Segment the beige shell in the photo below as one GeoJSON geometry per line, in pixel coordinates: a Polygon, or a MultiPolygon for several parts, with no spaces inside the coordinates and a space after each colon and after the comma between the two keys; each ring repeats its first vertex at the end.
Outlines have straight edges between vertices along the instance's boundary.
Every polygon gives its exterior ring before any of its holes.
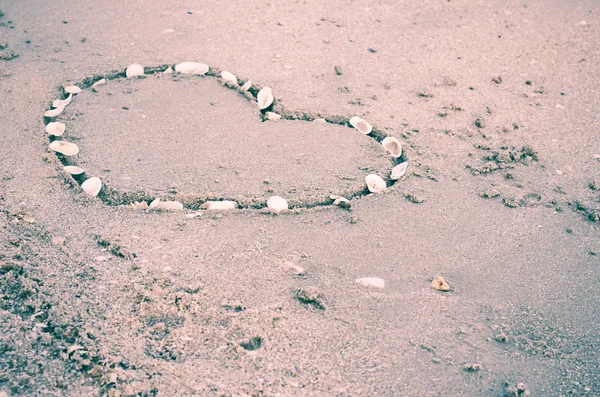
{"type": "Polygon", "coordinates": [[[362,133],[366,135],[370,133],[372,130],[372,125],[367,122],[363,119],[357,116],[353,116],[349,121],[350,125],[362,133]]]}
{"type": "Polygon", "coordinates": [[[56,108],[63,107],[63,108],[71,102],[73,95],[74,94],[69,94],[67,98],[62,100],[60,99],[53,100],[52,107],[56,108]]]}
{"type": "Polygon", "coordinates": [[[386,187],[386,182],[379,176],[375,174],[368,174],[365,179],[369,191],[373,193],[378,193],[385,190],[387,186],[386,187]]]}
{"type": "Polygon", "coordinates": [[[267,87],[261,89],[258,94],[257,97],[257,101],[260,109],[262,110],[268,108],[273,103],[274,99],[271,88],[267,87]]]}
{"type": "Polygon", "coordinates": [[[148,208],[151,209],[156,208],[161,201],[160,198],[156,198],[150,203],[148,208]]]}
{"type": "Polygon", "coordinates": [[[221,73],[221,77],[226,83],[230,83],[236,85],[238,85],[238,83],[237,79],[235,75],[227,71],[222,71],[221,73]]]}
{"type": "Polygon", "coordinates": [[[247,91],[251,88],[252,82],[251,80],[248,80],[241,88],[242,91],[247,91]]]}
{"type": "Polygon", "coordinates": [[[169,67],[161,73],[165,74],[172,74],[174,72],[171,66],[167,66],[169,67]]]}
{"type": "Polygon", "coordinates": [[[64,166],[63,168],[65,171],[66,172],[72,175],[80,175],[84,173],[85,172],[84,169],[81,168],[76,166],[64,166]]]}
{"type": "Polygon", "coordinates": [[[58,136],[60,136],[64,134],[66,127],[64,123],[58,122],[49,122],[45,129],[46,131],[49,135],[58,136]]]}
{"type": "Polygon", "coordinates": [[[401,156],[402,152],[402,147],[400,142],[394,137],[387,137],[382,141],[382,145],[385,151],[391,155],[392,157],[397,158],[401,156]]]}
{"type": "Polygon", "coordinates": [[[65,107],[66,106],[61,106],[54,109],[46,111],[44,114],[45,117],[52,118],[56,117],[62,113],[64,111],[65,107]]]}
{"type": "Polygon", "coordinates": [[[159,201],[155,207],[155,208],[164,211],[179,211],[184,209],[183,205],[181,202],[175,201],[159,201]]]}
{"type": "Polygon", "coordinates": [[[327,121],[323,118],[317,118],[313,120],[314,123],[323,124],[327,123],[325,122],[327,121]]]}
{"type": "Polygon", "coordinates": [[[390,177],[391,180],[397,180],[404,176],[406,172],[408,164],[408,162],[403,162],[393,167],[390,177]]]}
{"type": "Polygon", "coordinates": [[[382,288],[382,290],[385,286],[385,280],[380,278],[374,277],[366,277],[362,278],[359,278],[354,281],[362,285],[367,286],[378,288],[382,288]]]}
{"type": "Polygon", "coordinates": [[[266,112],[265,115],[267,119],[273,121],[277,121],[281,119],[282,117],[282,116],[276,113],[272,112],[266,112]]]}
{"type": "Polygon", "coordinates": [[[432,281],[431,284],[432,288],[433,288],[440,291],[446,292],[451,290],[450,286],[444,278],[444,277],[440,276],[436,276],[432,281]]]}
{"type": "Polygon", "coordinates": [[[144,68],[142,65],[138,64],[133,64],[126,68],[126,76],[127,78],[136,77],[144,75],[144,68]]]}
{"type": "Polygon", "coordinates": [[[136,201],[130,204],[135,209],[144,210],[149,208],[148,203],[144,201],[136,201]]]}
{"type": "Polygon", "coordinates": [[[82,190],[89,196],[92,197],[96,197],[99,193],[102,188],[102,183],[99,177],[92,177],[83,182],[81,186],[82,190]]]}
{"type": "Polygon", "coordinates": [[[175,71],[180,73],[189,74],[195,74],[204,75],[209,71],[209,67],[205,64],[194,62],[183,62],[175,66],[175,71]]]}
{"type": "Polygon", "coordinates": [[[270,212],[277,214],[283,211],[287,211],[289,208],[287,201],[283,198],[279,196],[271,196],[267,201],[267,206],[270,212]]]}
{"type": "Polygon", "coordinates": [[[223,200],[225,201],[208,201],[202,204],[201,209],[212,211],[216,211],[233,210],[237,208],[238,206],[237,202],[233,201],[223,200]]]}
{"type": "Polygon", "coordinates": [[[73,85],[69,86],[64,87],[64,91],[70,94],[71,94],[75,95],[80,93],[82,91],[80,87],[73,85]]]}
{"type": "Polygon", "coordinates": [[[77,145],[69,142],[63,141],[53,141],[49,146],[50,149],[54,151],[62,154],[66,156],[74,156],[79,153],[79,149],[77,145]]]}
{"type": "Polygon", "coordinates": [[[104,78],[101,79],[92,84],[91,89],[95,92],[97,92],[97,88],[102,85],[106,84],[107,80],[104,78]]]}

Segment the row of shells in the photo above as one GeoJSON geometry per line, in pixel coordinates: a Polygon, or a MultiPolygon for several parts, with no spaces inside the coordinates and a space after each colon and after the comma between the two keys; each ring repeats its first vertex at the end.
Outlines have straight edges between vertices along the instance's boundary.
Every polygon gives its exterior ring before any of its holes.
{"type": "MultiPolygon", "coordinates": [[[[79,148],[76,144],[60,139],[66,131],[66,125],[58,121],[50,121],[46,126],[46,132],[51,139],[49,149],[65,157],[78,156],[79,148]]],[[[52,108],[44,113],[45,118],[53,120],[60,115],[82,89],[75,85],[63,86],[66,98],[62,99],[57,99],[52,102],[52,108]]],[[[256,98],[257,105],[268,120],[275,121],[279,120],[283,116],[267,110],[275,103],[271,88],[265,87],[258,91],[256,98]]],[[[177,64],[173,69],[170,65],[161,73],[166,74],[179,73],[183,74],[204,75],[210,71],[209,65],[196,62],[184,62],[177,64]]],[[[183,204],[177,201],[162,201],[158,198],[151,202],[133,202],[132,207],[139,209],[154,209],[168,211],[183,210],[183,204]]],[[[402,145],[395,137],[387,136],[381,141],[384,151],[397,160],[402,156],[402,145]]],[[[233,210],[238,208],[238,203],[230,200],[208,201],[201,206],[201,210],[216,211],[233,210]]],[[[82,190],[90,197],[97,197],[103,186],[101,179],[97,177],[91,177],[84,180],[81,184],[82,190]]],[[[387,182],[377,174],[368,174],[365,179],[367,190],[372,193],[378,193],[387,189],[387,182]]],[[[240,86],[237,77],[229,71],[222,71],[220,75],[223,83],[230,87],[237,88],[242,91],[248,91],[252,86],[251,80],[247,80],[244,84],[240,86]]],[[[271,196],[266,203],[269,212],[277,214],[289,210],[289,204],[285,199],[279,196],[271,196]]],[[[349,121],[349,125],[363,134],[368,135],[373,131],[373,126],[359,116],[354,116],[349,121]]],[[[389,177],[393,181],[400,179],[406,172],[408,163],[404,161],[394,166],[389,177]]],[[[131,64],[125,71],[125,77],[130,78],[144,76],[144,67],[139,64],[131,64]]],[[[66,165],[63,170],[74,177],[82,178],[86,171],[78,166],[66,165]]],[[[330,198],[335,206],[349,207],[349,199],[331,194],[330,198]]],[[[103,78],[94,82],[91,86],[92,91],[98,91],[99,87],[107,83],[107,79],[103,78]]],[[[325,119],[320,118],[313,121],[317,122],[326,123],[325,119]]]]}

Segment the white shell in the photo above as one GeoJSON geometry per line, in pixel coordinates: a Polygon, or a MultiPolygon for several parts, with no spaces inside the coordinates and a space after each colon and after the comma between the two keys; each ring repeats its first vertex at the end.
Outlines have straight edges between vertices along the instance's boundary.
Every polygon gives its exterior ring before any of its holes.
{"type": "Polygon", "coordinates": [[[221,74],[221,78],[226,82],[236,85],[238,84],[237,79],[235,75],[227,71],[222,71],[221,74]]]}
{"type": "Polygon", "coordinates": [[[205,64],[194,62],[183,62],[175,66],[175,71],[186,74],[196,74],[203,75],[209,71],[209,67],[205,64]]]}
{"type": "Polygon", "coordinates": [[[131,64],[126,70],[126,77],[128,78],[140,76],[144,75],[144,68],[142,65],[138,64],[131,64]]]}
{"type": "Polygon", "coordinates": [[[159,201],[155,207],[157,209],[165,211],[176,211],[183,210],[183,207],[184,208],[182,203],[177,201],[159,201]]]}
{"type": "Polygon", "coordinates": [[[96,197],[99,193],[102,187],[102,183],[99,177],[92,177],[83,182],[81,186],[82,190],[89,196],[92,197],[96,197]]]}
{"type": "Polygon", "coordinates": [[[153,200],[150,204],[148,208],[151,209],[156,208],[161,201],[160,198],[157,198],[153,200]]]}
{"type": "Polygon", "coordinates": [[[276,113],[272,112],[266,112],[265,115],[267,119],[272,121],[276,121],[280,120],[282,116],[276,113]]]}
{"type": "Polygon", "coordinates": [[[58,99],[54,100],[52,104],[52,107],[56,108],[63,107],[63,108],[71,102],[73,94],[69,94],[69,96],[65,99],[64,100],[58,99]]]}
{"type": "Polygon", "coordinates": [[[261,89],[258,94],[257,97],[257,101],[260,109],[262,110],[268,108],[273,103],[274,99],[271,88],[267,87],[261,89]]]}
{"type": "Polygon", "coordinates": [[[403,162],[393,167],[390,177],[391,180],[397,180],[404,176],[406,172],[408,164],[408,162],[403,162]]]}
{"type": "Polygon", "coordinates": [[[387,186],[386,187],[386,182],[379,176],[375,174],[368,174],[365,179],[369,191],[373,193],[377,193],[385,190],[387,186]]]}
{"type": "Polygon", "coordinates": [[[93,84],[92,84],[91,88],[93,91],[97,91],[97,87],[101,86],[102,85],[106,84],[107,80],[104,78],[97,81],[93,84]]]}
{"type": "Polygon", "coordinates": [[[353,116],[349,121],[352,127],[353,127],[365,135],[370,133],[372,130],[372,126],[367,122],[363,119],[357,116],[353,116]]]}
{"type": "Polygon", "coordinates": [[[135,209],[144,210],[149,208],[148,203],[144,201],[136,201],[130,204],[135,209]]]}
{"type": "Polygon", "coordinates": [[[289,209],[289,207],[287,201],[283,198],[279,196],[271,196],[267,201],[267,206],[270,211],[271,212],[277,214],[283,211],[285,211],[289,209]]]}
{"type": "Polygon", "coordinates": [[[172,74],[174,72],[171,66],[167,66],[169,67],[164,71],[163,70],[162,74],[172,74]]]}
{"type": "Polygon", "coordinates": [[[382,290],[385,286],[385,280],[375,277],[366,277],[362,278],[359,278],[354,281],[362,285],[367,286],[378,288],[382,288],[382,290]]]}
{"type": "Polygon", "coordinates": [[[74,156],[79,153],[79,149],[77,145],[69,142],[63,141],[53,141],[49,146],[50,149],[54,151],[62,154],[66,156],[74,156]]]}
{"type": "Polygon", "coordinates": [[[81,168],[76,166],[64,166],[63,168],[65,171],[66,172],[72,175],[79,175],[84,173],[85,172],[84,169],[81,168]]]}
{"type": "Polygon", "coordinates": [[[45,112],[43,116],[51,118],[56,117],[62,113],[64,111],[65,107],[66,106],[60,106],[56,108],[45,112]]]}
{"type": "Polygon", "coordinates": [[[46,127],[46,131],[49,135],[58,136],[62,136],[65,131],[66,127],[64,123],[58,122],[50,122],[46,127]]]}
{"type": "Polygon", "coordinates": [[[397,158],[401,156],[402,152],[402,147],[400,142],[394,137],[387,137],[382,141],[382,145],[386,152],[390,154],[393,157],[397,158]]]}
{"type": "Polygon", "coordinates": [[[201,209],[203,209],[211,211],[215,211],[232,210],[236,209],[238,205],[237,202],[233,201],[229,201],[225,200],[226,201],[208,201],[202,204],[201,209]]]}
{"type": "Polygon", "coordinates": [[[323,118],[317,118],[313,120],[314,123],[323,124],[327,123],[325,122],[327,121],[323,118]]]}
{"type": "Polygon", "coordinates": [[[247,91],[251,88],[252,82],[251,80],[248,80],[241,88],[242,91],[247,91]]]}
{"type": "Polygon", "coordinates": [[[81,88],[77,86],[73,85],[65,87],[64,86],[64,91],[70,94],[76,95],[77,94],[81,92],[81,88]]]}

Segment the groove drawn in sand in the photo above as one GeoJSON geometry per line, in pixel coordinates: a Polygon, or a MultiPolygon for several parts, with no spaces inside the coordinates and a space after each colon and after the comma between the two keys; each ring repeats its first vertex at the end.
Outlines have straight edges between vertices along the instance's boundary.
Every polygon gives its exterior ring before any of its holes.
{"type": "MultiPolygon", "coordinates": [[[[185,62],[181,64],[145,67],[135,64],[126,69],[86,78],[74,85],[59,87],[61,98],[53,101],[52,108],[43,115],[51,149],[56,154],[73,186],[79,185],[89,197],[97,197],[109,206],[130,205],[137,209],[178,210],[221,210],[244,209],[261,210],[276,213],[290,210],[297,211],[308,208],[334,206],[348,209],[350,200],[386,190],[403,177],[406,171],[407,159],[398,140],[375,128],[358,116],[348,117],[287,110],[274,97],[270,88],[257,86],[249,80],[240,80],[231,73],[210,68],[206,65],[193,62],[185,62]],[[209,81],[237,94],[235,101],[242,99],[246,106],[252,103],[252,122],[256,122],[266,130],[256,140],[275,140],[266,146],[274,151],[292,145],[291,133],[283,139],[273,137],[299,126],[316,134],[301,136],[301,143],[309,142],[314,145],[327,145],[333,136],[347,147],[349,141],[358,148],[352,149],[363,156],[361,160],[366,166],[356,167],[364,174],[362,178],[327,175],[344,180],[359,180],[344,185],[312,189],[308,195],[296,188],[277,194],[270,188],[268,197],[263,194],[216,193],[203,191],[184,193],[176,191],[156,192],[146,186],[135,186],[133,191],[118,185],[114,172],[108,176],[99,174],[104,170],[97,165],[90,176],[83,165],[101,149],[119,151],[119,136],[123,136],[126,131],[114,131],[114,136],[105,136],[104,144],[85,146],[87,140],[100,139],[91,126],[73,128],[57,120],[66,107],[79,96],[100,93],[113,85],[126,84],[160,84],[176,84],[184,84],[170,89],[190,89],[185,84],[195,84],[193,95],[201,95],[209,81]],[[84,130],[84,137],[73,135],[72,130],[84,130]],[[80,142],[84,156],[80,153],[80,147],[73,140],[80,142]],[[360,138],[363,134],[370,139],[360,138]]],[[[133,117],[128,105],[100,119],[107,123],[119,117],[133,117]]],[[[245,134],[228,134],[226,130],[216,138],[230,142],[246,138],[245,134]]],[[[162,172],[162,164],[140,164],[137,170],[162,172]]],[[[330,143],[331,157],[347,154],[330,143]]],[[[86,113],[79,111],[67,116],[64,121],[75,120],[86,113]]],[[[158,135],[162,139],[169,139],[171,133],[166,126],[158,135]]],[[[175,148],[167,147],[167,153],[175,158],[179,153],[175,148]]],[[[302,164],[296,161],[306,173],[314,164],[302,164]]],[[[201,179],[203,169],[193,175],[194,181],[201,179]]],[[[129,94],[141,88],[131,88],[122,92],[129,94]]],[[[212,113],[208,111],[201,115],[213,119],[212,113]]],[[[258,161],[263,159],[260,154],[252,153],[258,161]]],[[[190,104],[179,98],[182,107],[190,104]]],[[[279,182],[264,180],[266,184],[279,182]]],[[[191,126],[188,132],[194,138],[191,126]]],[[[320,175],[319,181],[328,179],[320,175]]],[[[140,147],[149,143],[139,142],[140,147]]],[[[186,135],[185,144],[190,144],[186,135]]]]}

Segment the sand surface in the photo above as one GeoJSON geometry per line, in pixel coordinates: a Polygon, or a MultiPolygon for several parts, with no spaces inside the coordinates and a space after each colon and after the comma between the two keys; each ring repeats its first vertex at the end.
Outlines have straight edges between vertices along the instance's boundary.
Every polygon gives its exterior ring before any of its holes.
{"type": "Polygon", "coordinates": [[[597,1],[351,1],[255,2],[0,0],[0,179],[0,396],[508,396],[600,396],[599,268],[600,264],[600,9],[597,1]],[[64,139],[80,145],[81,153],[72,161],[106,182],[98,198],[86,198],[76,181],[62,171],[62,161],[49,149],[43,114],[62,93],[58,87],[125,70],[132,62],[148,66],[170,65],[195,60],[274,90],[276,113],[328,118],[328,125],[299,120],[263,121],[255,103],[208,77],[157,76],[111,80],[96,93],[86,88],[57,119],[68,125],[64,139]],[[127,204],[135,198],[189,199],[226,198],[264,200],[275,193],[299,208],[276,216],[257,208],[195,214],[190,200],[182,212],[139,211],[127,204]],[[363,180],[369,172],[388,176],[392,163],[376,141],[343,124],[354,115],[367,119],[381,133],[399,138],[410,166],[404,178],[382,194],[365,195],[363,180]],[[354,196],[350,210],[331,206],[307,208],[345,190],[354,196]],[[443,275],[453,289],[442,293],[430,287],[432,278],[443,275]],[[357,284],[362,276],[385,279],[384,289],[357,284]]]}

